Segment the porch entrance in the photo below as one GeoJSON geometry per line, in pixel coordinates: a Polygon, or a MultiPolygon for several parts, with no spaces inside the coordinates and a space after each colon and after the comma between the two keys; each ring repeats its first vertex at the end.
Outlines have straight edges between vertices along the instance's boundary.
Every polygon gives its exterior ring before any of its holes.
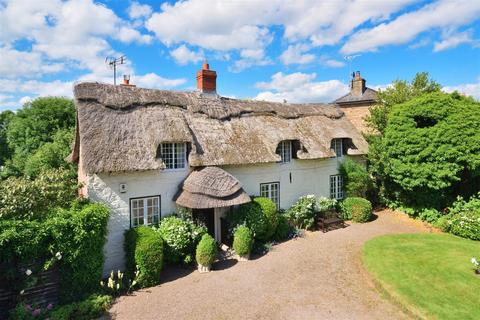
{"type": "Polygon", "coordinates": [[[207,209],[192,209],[192,215],[193,219],[196,223],[200,223],[206,226],[208,232],[212,237],[216,238],[215,235],[215,219],[214,208],[209,208],[207,209]]]}

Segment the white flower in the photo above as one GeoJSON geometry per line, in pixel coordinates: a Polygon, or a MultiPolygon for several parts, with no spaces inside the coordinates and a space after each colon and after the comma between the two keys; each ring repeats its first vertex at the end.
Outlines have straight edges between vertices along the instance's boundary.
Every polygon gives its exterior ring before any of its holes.
{"type": "Polygon", "coordinates": [[[56,260],[61,260],[62,258],[61,252],[57,252],[55,255],[55,257],[58,259],[56,260]]]}
{"type": "Polygon", "coordinates": [[[25,273],[26,273],[27,276],[30,276],[32,273],[33,272],[29,269],[27,269],[25,273]]]}

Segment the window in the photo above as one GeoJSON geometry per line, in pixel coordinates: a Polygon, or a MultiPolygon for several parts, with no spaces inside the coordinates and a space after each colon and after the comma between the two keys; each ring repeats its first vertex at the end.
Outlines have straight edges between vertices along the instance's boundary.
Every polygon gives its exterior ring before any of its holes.
{"type": "Polygon", "coordinates": [[[130,199],[131,227],[136,227],[142,225],[148,225],[158,223],[160,218],[160,196],[154,196],[150,197],[130,199]]]}
{"type": "Polygon", "coordinates": [[[338,200],[339,199],[343,199],[344,194],[343,193],[343,177],[340,175],[334,175],[330,176],[330,197],[338,200]]]}
{"type": "Polygon", "coordinates": [[[280,199],[279,195],[280,189],[280,183],[278,182],[272,182],[270,183],[264,183],[260,184],[260,196],[263,197],[271,199],[276,205],[277,209],[281,208],[280,207],[280,199]]]}
{"type": "Polygon", "coordinates": [[[276,152],[278,154],[281,156],[281,163],[287,163],[291,161],[292,157],[292,141],[281,141],[278,146],[276,152]]]}
{"type": "Polygon", "coordinates": [[[186,164],[186,143],[161,143],[161,157],[164,162],[167,169],[178,169],[185,168],[186,164]]]}
{"type": "Polygon", "coordinates": [[[337,158],[338,157],[342,157],[343,155],[343,139],[339,138],[335,138],[337,139],[332,139],[331,144],[331,148],[335,153],[337,158]]]}

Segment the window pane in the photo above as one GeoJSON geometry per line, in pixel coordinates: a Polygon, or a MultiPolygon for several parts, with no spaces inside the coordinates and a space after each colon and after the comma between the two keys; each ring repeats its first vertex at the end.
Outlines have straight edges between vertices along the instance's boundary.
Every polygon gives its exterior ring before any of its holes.
{"type": "Polygon", "coordinates": [[[160,216],[160,199],[157,195],[156,197],[151,197],[136,199],[131,200],[131,222],[133,227],[146,224],[158,223],[160,216]]]}
{"type": "Polygon", "coordinates": [[[176,143],[175,146],[175,168],[185,168],[185,143],[176,143]]]}

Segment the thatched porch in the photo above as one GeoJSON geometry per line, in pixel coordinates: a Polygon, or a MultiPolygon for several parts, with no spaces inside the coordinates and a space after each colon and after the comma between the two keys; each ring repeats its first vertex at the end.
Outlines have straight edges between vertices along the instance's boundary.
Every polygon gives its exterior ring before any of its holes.
{"type": "Polygon", "coordinates": [[[218,167],[205,167],[199,170],[192,171],[182,184],[175,200],[177,205],[192,209],[193,218],[206,224],[210,234],[220,243],[222,239],[221,220],[232,206],[243,204],[251,201],[250,197],[244,191],[241,184],[235,177],[218,167]]]}

